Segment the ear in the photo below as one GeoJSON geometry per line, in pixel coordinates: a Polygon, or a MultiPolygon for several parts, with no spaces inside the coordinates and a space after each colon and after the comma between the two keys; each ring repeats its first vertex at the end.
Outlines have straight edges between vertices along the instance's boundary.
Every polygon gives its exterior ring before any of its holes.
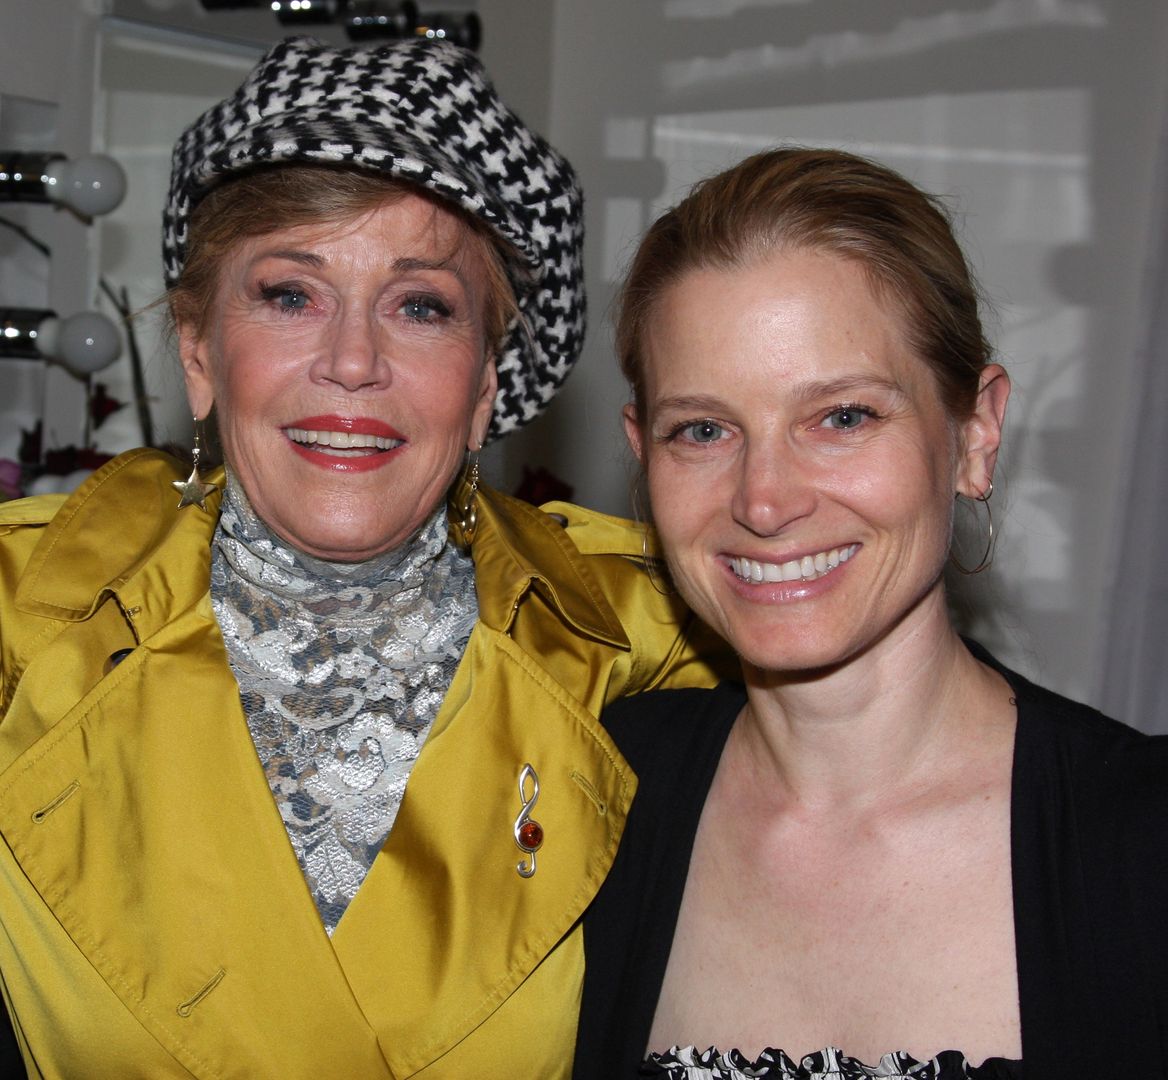
{"type": "Polygon", "coordinates": [[[214,391],[208,346],[192,325],[180,324],[177,329],[180,361],[182,365],[189,406],[194,417],[202,421],[209,414],[214,403],[214,391]]]}
{"type": "Polygon", "coordinates": [[[629,403],[622,408],[622,417],[627,440],[632,451],[643,469],[645,465],[642,432],[635,405],[629,403]]]}
{"type": "Polygon", "coordinates": [[[1011,389],[1009,376],[1000,364],[990,364],[983,369],[973,414],[961,425],[962,455],[958,464],[956,486],[958,493],[975,498],[984,495],[991,485],[1001,440],[1006,408],[1011,389]]]}
{"type": "Polygon", "coordinates": [[[478,451],[485,441],[492,417],[498,387],[496,363],[493,355],[488,355],[484,363],[474,407],[468,440],[467,449],[471,451],[478,451]]]}

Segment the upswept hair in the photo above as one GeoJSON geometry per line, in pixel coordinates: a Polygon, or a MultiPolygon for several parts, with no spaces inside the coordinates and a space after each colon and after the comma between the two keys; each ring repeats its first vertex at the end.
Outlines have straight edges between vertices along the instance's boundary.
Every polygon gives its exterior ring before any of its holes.
{"type": "Polygon", "coordinates": [[[725,171],[698,183],[681,203],[656,220],[641,241],[617,298],[616,348],[640,421],[645,422],[644,353],[647,327],[655,305],[663,292],[692,270],[743,267],[779,250],[812,250],[836,255],[859,262],[878,296],[901,307],[909,346],[935,374],[943,403],[954,421],[967,418],[975,407],[981,371],[992,355],[979,318],[979,290],[967,261],[955,237],[951,219],[942,203],[887,167],[844,151],[788,147],[757,153],[725,171]]]}

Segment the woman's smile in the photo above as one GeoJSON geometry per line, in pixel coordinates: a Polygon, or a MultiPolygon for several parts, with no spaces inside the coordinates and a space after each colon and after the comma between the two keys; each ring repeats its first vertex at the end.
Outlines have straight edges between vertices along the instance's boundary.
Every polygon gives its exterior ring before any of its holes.
{"type": "Polygon", "coordinates": [[[731,557],[729,563],[735,575],[743,582],[766,583],[813,581],[824,577],[836,569],[860,549],[858,544],[849,544],[842,547],[837,547],[781,562],[758,560],[745,557],[731,557]]]}
{"type": "Polygon", "coordinates": [[[348,417],[318,416],[298,420],[283,429],[295,452],[317,466],[342,471],[364,470],[378,468],[392,460],[391,452],[405,445],[406,440],[398,431],[378,420],[366,417],[348,417]]]}
{"type": "Polygon", "coordinates": [[[948,548],[962,434],[950,420],[929,367],[909,349],[902,314],[874,292],[861,265],[837,256],[795,250],[775,252],[743,266],[692,270],[667,289],[654,306],[647,328],[645,363],[646,417],[630,419],[627,429],[648,476],[651,502],[674,582],[686,601],[751,664],[769,670],[810,669],[838,664],[907,620],[916,624],[944,615],[941,575],[948,548]]]}
{"type": "Polygon", "coordinates": [[[484,336],[485,256],[466,242],[466,227],[455,215],[419,195],[407,194],[353,220],[333,225],[289,228],[241,242],[220,270],[215,316],[204,336],[187,330],[182,341],[192,403],[200,415],[216,405],[223,451],[254,509],[275,533],[302,551],[332,561],[359,561],[399,546],[440,506],[468,450],[482,445],[491,416],[497,378],[484,336]]]}

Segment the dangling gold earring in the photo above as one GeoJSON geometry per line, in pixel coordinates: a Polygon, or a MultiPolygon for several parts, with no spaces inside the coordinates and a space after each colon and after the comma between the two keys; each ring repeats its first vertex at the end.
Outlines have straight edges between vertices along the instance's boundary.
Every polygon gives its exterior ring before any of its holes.
{"type": "Polygon", "coordinates": [[[469,489],[467,496],[459,510],[460,516],[459,527],[462,533],[464,544],[468,546],[472,543],[477,526],[477,495],[479,487],[479,453],[482,448],[481,442],[478,447],[471,455],[471,462],[469,470],[469,489]]]}
{"type": "Polygon", "coordinates": [[[182,495],[177,509],[192,505],[196,505],[206,512],[205,498],[218,489],[218,485],[204,482],[199,474],[199,463],[201,452],[200,427],[202,423],[196,415],[194,419],[194,440],[192,452],[192,471],[186,481],[173,481],[172,486],[182,495]]]}
{"type": "Polygon", "coordinates": [[[979,502],[985,507],[988,524],[988,532],[985,550],[981,559],[975,568],[969,569],[963,566],[951,550],[950,559],[959,572],[968,576],[975,575],[984,571],[992,564],[995,536],[993,520],[989,502],[994,490],[992,478],[986,490],[975,497],[974,501],[979,502]]]}

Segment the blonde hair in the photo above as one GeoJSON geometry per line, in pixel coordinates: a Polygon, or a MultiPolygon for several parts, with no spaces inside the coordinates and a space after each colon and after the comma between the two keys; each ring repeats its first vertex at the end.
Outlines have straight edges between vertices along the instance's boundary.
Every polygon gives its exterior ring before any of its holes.
{"type": "Polygon", "coordinates": [[[739,267],[780,249],[807,249],[836,254],[862,264],[876,293],[902,308],[909,344],[935,375],[945,407],[954,419],[965,419],[974,409],[982,370],[992,355],[979,318],[979,291],[943,204],[892,170],[859,156],[836,150],[785,148],[760,153],[696,185],[686,198],[652,225],[638,247],[617,299],[616,347],[621,368],[631,387],[638,416],[644,420],[644,340],[648,321],[660,294],[692,269],[739,267]]]}
{"type": "Polygon", "coordinates": [[[221,266],[241,240],[264,235],[286,228],[346,222],[414,193],[457,218],[463,227],[462,242],[482,256],[487,286],[484,301],[484,335],[489,353],[496,353],[520,311],[507,269],[519,264],[506,245],[482,223],[420,186],[370,171],[344,166],[290,164],[266,166],[240,173],[213,187],[196,207],[190,218],[187,254],[178,280],[166,293],[172,323],[191,325],[201,334],[211,311],[221,266]]]}

